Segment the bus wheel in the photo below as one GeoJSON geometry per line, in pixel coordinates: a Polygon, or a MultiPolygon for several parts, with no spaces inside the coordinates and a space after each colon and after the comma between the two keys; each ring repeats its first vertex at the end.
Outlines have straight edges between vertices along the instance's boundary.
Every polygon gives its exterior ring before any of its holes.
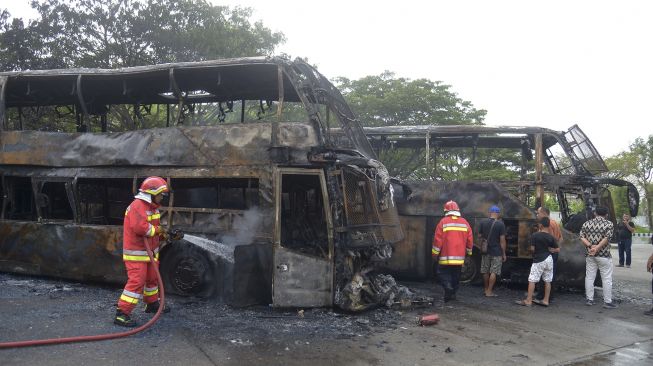
{"type": "Polygon", "coordinates": [[[209,253],[192,245],[184,243],[183,240],[175,244],[162,254],[161,267],[161,274],[164,284],[166,292],[183,296],[195,296],[205,298],[215,296],[219,290],[218,271],[218,264],[209,253]]]}
{"type": "Polygon", "coordinates": [[[480,267],[481,265],[480,254],[475,252],[472,256],[466,256],[464,264],[461,272],[460,283],[475,283],[480,280],[480,267]]]}

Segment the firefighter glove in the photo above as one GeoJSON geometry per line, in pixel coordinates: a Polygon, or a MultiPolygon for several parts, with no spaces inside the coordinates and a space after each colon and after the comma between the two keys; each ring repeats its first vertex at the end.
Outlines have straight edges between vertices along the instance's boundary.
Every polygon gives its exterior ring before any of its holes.
{"type": "Polygon", "coordinates": [[[161,226],[157,226],[155,230],[155,234],[158,235],[159,235],[160,239],[163,240],[167,241],[168,237],[169,237],[167,229],[161,226]]]}

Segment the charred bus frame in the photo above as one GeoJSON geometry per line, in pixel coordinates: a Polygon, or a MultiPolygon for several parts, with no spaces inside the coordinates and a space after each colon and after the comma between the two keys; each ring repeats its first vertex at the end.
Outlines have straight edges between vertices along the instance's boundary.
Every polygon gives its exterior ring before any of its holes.
{"type": "MultiPolygon", "coordinates": [[[[536,220],[536,208],[542,205],[547,193],[557,198],[564,227],[562,250],[559,258],[558,283],[583,286],[585,270],[583,248],[577,236],[580,227],[597,205],[609,206],[611,220],[616,220],[612,202],[607,186],[626,186],[630,213],[633,217],[638,211],[639,193],[630,182],[616,179],[602,178],[598,175],[608,170],[597,150],[579,127],[575,124],[565,132],[535,127],[441,126],[394,126],[365,128],[365,132],[377,154],[390,149],[407,149],[423,152],[424,168],[430,173],[440,152],[465,149],[472,159],[482,149],[507,149],[521,155],[521,165],[512,169],[518,169],[519,179],[506,181],[455,181],[429,180],[397,182],[394,190],[406,239],[395,246],[396,251],[388,266],[391,271],[409,278],[427,278],[434,274],[430,259],[430,249],[433,231],[442,214],[443,204],[450,199],[458,201],[464,215],[477,230],[479,221],[487,216],[488,208],[497,203],[502,209],[502,215],[507,227],[507,250],[509,259],[504,268],[504,276],[518,281],[525,280],[531,256],[528,239],[534,228],[536,220]],[[571,213],[568,197],[582,200],[584,211],[571,213]]],[[[478,278],[480,261],[477,242],[473,257],[467,260],[464,270],[464,276],[467,281],[478,278]]]]}
{"type": "Polygon", "coordinates": [[[389,247],[403,238],[385,167],[378,162],[360,126],[338,90],[323,76],[304,61],[275,58],[246,58],[134,67],[113,70],[91,69],[48,70],[0,73],[0,176],[2,194],[0,221],[0,271],[53,276],[77,280],[122,283],[125,277],[121,259],[122,216],[143,177],[154,175],[165,177],[172,189],[169,201],[162,209],[162,222],[187,232],[187,239],[162,247],[161,270],[169,292],[185,295],[209,296],[217,294],[235,304],[271,303],[275,306],[337,306],[349,310],[360,310],[384,302],[393,296],[391,287],[377,285],[388,279],[370,270],[390,256],[389,247]],[[350,149],[336,145],[330,136],[332,127],[346,130],[350,149]]]}

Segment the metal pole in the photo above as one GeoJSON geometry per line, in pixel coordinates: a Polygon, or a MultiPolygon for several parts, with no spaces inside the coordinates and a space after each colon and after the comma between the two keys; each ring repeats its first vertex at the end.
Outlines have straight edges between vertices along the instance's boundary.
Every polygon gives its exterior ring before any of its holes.
{"type": "Polygon", "coordinates": [[[543,172],[543,144],[542,135],[542,133],[535,134],[535,171],[536,177],[535,181],[536,189],[536,207],[542,206],[544,202],[543,172]]]}

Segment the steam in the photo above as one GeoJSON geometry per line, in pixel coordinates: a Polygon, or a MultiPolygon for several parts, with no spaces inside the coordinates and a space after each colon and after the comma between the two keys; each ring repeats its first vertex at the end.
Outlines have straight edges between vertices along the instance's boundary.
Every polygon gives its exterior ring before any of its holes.
{"type": "Polygon", "coordinates": [[[203,237],[187,234],[183,235],[185,240],[206,251],[222,258],[231,263],[234,263],[234,251],[236,246],[251,244],[260,228],[263,219],[258,208],[253,208],[244,212],[242,216],[235,217],[233,223],[231,231],[220,238],[219,241],[213,240],[203,237]]]}
{"type": "Polygon", "coordinates": [[[221,238],[221,242],[234,247],[237,245],[246,245],[252,243],[256,234],[260,229],[262,222],[262,216],[258,208],[252,208],[252,209],[245,211],[242,216],[237,216],[233,222],[232,231],[221,238]]]}

